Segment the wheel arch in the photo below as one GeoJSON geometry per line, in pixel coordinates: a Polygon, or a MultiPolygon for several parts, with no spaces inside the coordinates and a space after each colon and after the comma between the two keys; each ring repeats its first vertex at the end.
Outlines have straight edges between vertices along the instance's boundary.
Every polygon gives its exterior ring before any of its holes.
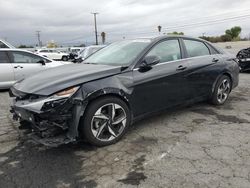
{"type": "MultiPolygon", "coordinates": [[[[226,76],[228,76],[231,82],[231,86],[233,85],[233,81],[232,74],[230,72],[226,71],[224,72],[223,72],[218,76],[217,77],[213,84],[211,96],[214,92],[214,91],[216,84],[221,77],[225,75],[226,76]]],[[[230,88],[232,91],[232,87],[230,88]]]]}
{"type": "Polygon", "coordinates": [[[88,109],[93,102],[100,99],[107,97],[115,97],[123,101],[128,107],[130,112],[131,118],[130,124],[131,122],[132,124],[133,114],[131,108],[131,106],[128,99],[125,94],[122,93],[125,93],[120,90],[113,89],[107,88],[109,89],[103,89],[90,94],[85,100],[87,101],[84,112],[80,118],[77,129],[78,129],[78,133],[81,133],[80,128],[81,130],[81,126],[79,126],[79,123],[82,122],[83,122],[84,117],[88,109]]]}

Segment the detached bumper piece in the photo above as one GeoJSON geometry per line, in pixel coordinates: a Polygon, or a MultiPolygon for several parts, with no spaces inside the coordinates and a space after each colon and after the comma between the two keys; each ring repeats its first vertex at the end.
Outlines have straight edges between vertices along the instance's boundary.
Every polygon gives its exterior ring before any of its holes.
{"type": "Polygon", "coordinates": [[[52,112],[43,113],[39,114],[25,109],[16,107],[17,106],[12,106],[10,112],[13,113],[13,118],[14,120],[18,120],[21,122],[21,126],[18,128],[22,127],[22,124],[28,124],[28,126],[24,126],[25,128],[30,130],[32,133],[28,135],[30,138],[37,142],[47,146],[54,147],[72,142],[76,140],[75,137],[68,135],[72,120],[72,105],[69,104],[65,106],[68,108],[62,107],[60,108],[64,111],[67,109],[67,113],[63,114],[60,110],[52,112]]]}
{"type": "Polygon", "coordinates": [[[42,138],[38,136],[34,133],[33,133],[29,135],[31,139],[32,139],[36,142],[42,144],[46,146],[52,147],[56,147],[63,144],[67,144],[72,142],[76,140],[73,140],[69,138],[65,135],[55,136],[57,137],[46,138],[42,138]]]}

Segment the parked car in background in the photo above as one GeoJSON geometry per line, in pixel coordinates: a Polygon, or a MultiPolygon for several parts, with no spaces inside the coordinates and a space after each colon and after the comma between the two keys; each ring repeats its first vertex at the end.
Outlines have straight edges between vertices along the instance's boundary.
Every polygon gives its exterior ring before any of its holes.
{"type": "Polygon", "coordinates": [[[233,88],[238,85],[239,77],[239,67],[235,59],[206,41],[183,36],[162,36],[162,37],[128,40],[116,42],[89,56],[83,63],[51,69],[35,75],[15,84],[11,89],[10,95],[15,98],[12,108],[13,117],[30,123],[30,127],[34,130],[33,138],[42,144],[54,146],[74,141],[81,136],[90,143],[99,146],[103,146],[115,143],[123,137],[132,122],[153,113],[181,105],[187,105],[201,101],[208,101],[215,105],[220,105],[224,104],[233,88]]]}
{"type": "Polygon", "coordinates": [[[69,48],[69,53],[70,51],[69,56],[69,60],[74,62],[78,57],[80,52],[81,51],[85,49],[85,47],[73,47],[69,48]]]}
{"type": "Polygon", "coordinates": [[[241,72],[250,71],[250,48],[245,48],[247,49],[243,49],[238,52],[236,57],[237,57],[239,61],[239,65],[241,70],[241,72]]]}
{"type": "Polygon", "coordinates": [[[11,87],[16,81],[21,80],[40,71],[50,68],[66,64],[69,64],[69,62],[64,62],[54,61],[42,56],[34,54],[31,52],[23,50],[16,49],[12,49],[8,48],[10,49],[0,49],[0,89],[7,89],[11,87]]]}
{"type": "Polygon", "coordinates": [[[0,40],[0,48],[16,48],[7,42],[1,39],[0,40]]]}
{"type": "Polygon", "coordinates": [[[83,61],[85,59],[97,51],[105,47],[105,45],[92,45],[94,46],[90,46],[86,47],[78,53],[78,59],[79,57],[82,58],[83,61]]]}
{"type": "Polygon", "coordinates": [[[68,61],[69,57],[69,54],[68,53],[64,53],[54,49],[37,49],[39,50],[35,50],[35,53],[42,56],[47,57],[50,59],[57,60],[68,61]]]}
{"type": "Polygon", "coordinates": [[[84,47],[70,47],[70,51],[69,49],[70,53],[77,54],[82,50],[86,48],[84,47]]]}

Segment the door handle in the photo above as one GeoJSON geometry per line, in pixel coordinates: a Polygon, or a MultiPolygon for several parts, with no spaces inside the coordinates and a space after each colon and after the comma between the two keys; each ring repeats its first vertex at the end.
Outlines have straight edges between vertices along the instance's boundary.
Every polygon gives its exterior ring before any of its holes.
{"type": "Polygon", "coordinates": [[[14,66],[14,68],[24,68],[22,66],[18,65],[19,66],[14,66]]]}
{"type": "Polygon", "coordinates": [[[180,71],[187,69],[188,68],[182,65],[181,65],[180,66],[179,65],[177,69],[175,70],[180,71]]]}
{"type": "Polygon", "coordinates": [[[214,59],[213,57],[212,62],[216,62],[215,63],[219,61],[219,59],[215,58],[214,59]]]}

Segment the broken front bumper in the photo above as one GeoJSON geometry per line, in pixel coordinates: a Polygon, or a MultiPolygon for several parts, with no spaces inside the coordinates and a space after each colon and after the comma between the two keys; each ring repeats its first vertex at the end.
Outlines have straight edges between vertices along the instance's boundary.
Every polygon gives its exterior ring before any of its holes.
{"type": "Polygon", "coordinates": [[[84,102],[79,97],[77,93],[75,95],[68,98],[61,98],[45,97],[41,96],[37,97],[25,95],[21,96],[11,90],[10,92],[10,96],[13,97],[13,103],[11,106],[11,113],[13,113],[13,119],[21,122],[25,122],[25,124],[29,124],[28,129],[32,130],[29,135],[36,141],[45,145],[50,146],[56,146],[74,141],[78,138],[78,128],[79,122],[85,108],[84,102]]]}
{"type": "Polygon", "coordinates": [[[241,71],[246,71],[250,70],[250,58],[246,58],[248,59],[241,59],[239,60],[239,64],[241,71]]]}

